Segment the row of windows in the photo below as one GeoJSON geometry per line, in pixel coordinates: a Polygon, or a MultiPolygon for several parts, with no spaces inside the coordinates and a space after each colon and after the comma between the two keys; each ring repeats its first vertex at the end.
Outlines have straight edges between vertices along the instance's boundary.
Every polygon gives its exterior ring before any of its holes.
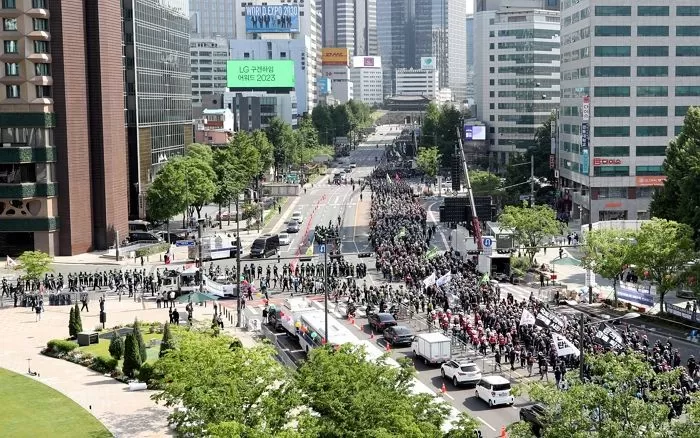
{"type": "MultiPolygon", "coordinates": [[[[51,76],[51,65],[44,63],[34,63],[34,72],[36,76],[51,76]]],[[[17,63],[11,62],[9,63],[5,63],[5,76],[20,76],[20,65],[17,63]]]]}
{"type": "MultiPolygon", "coordinates": [[[[631,87],[627,86],[601,86],[597,87],[594,87],[594,97],[630,97],[630,93],[631,87]]],[[[668,97],[668,86],[636,86],[637,97],[668,97]]],[[[675,86],[675,96],[680,97],[700,97],[700,86],[675,86]]]]}
{"type": "MultiPolygon", "coordinates": [[[[603,25],[599,26],[595,26],[594,35],[601,37],[616,37],[631,36],[631,26],[621,25],[603,25]]],[[[669,36],[669,26],[659,26],[651,25],[649,26],[637,26],[637,32],[636,36],[641,37],[662,37],[669,36]]],[[[700,26],[678,26],[676,29],[676,35],[684,37],[687,36],[696,36],[700,35],[700,26]]]]}
{"type": "MultiPolygon", "coordinates": [[[[48,0],[32,0],[32,8],[36,8],[47,9],[48,7],[48,0]]],[[[16,9],[17,5],[16,0],[2,0],[2,9],[16,9]]]]}
{"type": "MultiPolygon", "coordinates": [[[[593,130],[595,138],[610,137],[630,137],[630,126],[595,126],[593,130]]],[[[636,126],[635,129],[637,137],[668,137],[668,127],[664,125],[660,126],[636,126]]]]}
{"type": "MultiPolygon", "coordinates": [[[[33,31],[49,31],[49,23],[48,19],[40,18],[32,18],[33,31]]],[[[3,18],[3,31],[18,31],[18,23],[17,18],[3,18]]]]}
{"type": "MultiPolygon", "coordinates": [[[[618,67],[598,66],[594,68],[594,73],[596,77],[630,77],[631,71],[630,67],[618,67]]],[[[636,77],[669,77],[669,70],[668,66],[638,66],[636,69],[636,77]]],[[[693,77],[700,76],[700,66],[675,66],[675,77],[693,77]]]]}
{"type": "MultiPolygon", "coordinates": [[[[6,54],[19,54],[19,46],[17,40],[4,40],[3,45],[5,55],[6,54]]],[[[34,53],[49,53],[49,49],[50,49],[48,41],[39,41],[35,40],[33,43],[33,47],[34,53]]]]}
{"type": "MultiPolygon", "coordinates": [[[[631,16],[632,12],[631,6],[595,6],[595,16],[631,16]]],[[[637,16],[670,16],[670,7],[660,5],[658,6],[637,6],[637,16]]],[[[676,6],[676,16],[700,16],[700,6],[676,6]]]]}
{"type": "MultiPolygon", "coordinates": [[[[19,85],[6,85],[6,98],[17,99],[21,98],[21,89],[19,85]]],[[[51,86],[36,85],[35,88],[36,98],[51,98],[51,86]]]]}
{"type": "MultiPolygon", "coordinates": [[[[594,169],[594,176],[604,177],[617,176],[629,176],[629,166],[596,166],[594,169]]],[[[663,175],[663,166],[648,165],[650,166],[635,166],[635,176],[658,176],[663,175]]]]}
{"type": "MultiPolygon", "coordinates": [[[[630,146],[598,146],[594,148],[594,155],[600,157],[630,157],[630,146]]],[[[656,156],[665,156],[665,153],[667,146],[637,146],[635,149],[635,154],[637,157],[656,156]]]]}

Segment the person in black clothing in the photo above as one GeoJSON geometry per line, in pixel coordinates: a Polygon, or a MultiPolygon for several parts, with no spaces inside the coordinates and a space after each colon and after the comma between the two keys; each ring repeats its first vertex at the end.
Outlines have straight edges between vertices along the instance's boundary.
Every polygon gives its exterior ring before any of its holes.
{"type": "Polygon", "coordinates": [[[81,311],[84,311],[89,312],[88,303],[88,298],[86,294],[85,294],[81,296],[81,301],[82,305],[81,307],[81,311]]]}

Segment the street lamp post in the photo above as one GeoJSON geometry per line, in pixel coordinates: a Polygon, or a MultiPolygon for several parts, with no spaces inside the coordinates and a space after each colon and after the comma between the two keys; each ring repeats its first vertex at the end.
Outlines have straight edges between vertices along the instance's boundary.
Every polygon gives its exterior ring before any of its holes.
{"type": "Polygon", "coordinates": [[[328,248],[326,246],[324,249],[324,329],[325,341],[327,345],[329,341],[328,322],[328,264],[327,266],[328,259],[327,252],[328,248]]]}
{"type": "Polygon", "coordinates": [[[236,326],[240,328],[241,327],[242,313],[242,308],[241,273],[241,262],[240,255],[241,251],[240,230],[239,200],[239,196],[240,195],[236,194],[236,233],[236,280],[238,297],[237,300],[237,322],[236,326]]]}
{"type": "Polygon", "coordinates": [[[609,322],[624,319],[632,319],[636,318],[640,316],[640,314],[635,312],[630,312],[625,314],[618,317],[607,319],[603,321],[601,320],[593,321],[587,324],[585,322],[585,314],[581,311],[579,320],[580,324],[580,360],[579,377],[582,383],[584,380],[584,375],[585,361],[584,357],[585,353],[584,349],[584,345],[585,327],[602,322],[609,322]]]}

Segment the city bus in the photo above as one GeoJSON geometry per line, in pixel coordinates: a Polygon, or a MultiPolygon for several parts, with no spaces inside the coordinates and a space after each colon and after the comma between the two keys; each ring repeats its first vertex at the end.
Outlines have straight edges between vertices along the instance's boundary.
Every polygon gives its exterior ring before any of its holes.
{"type": "MultiPolygon", "coordinates": [[[[299,343],[303,350],[308,354],[312,349],[322,345],[322,340],[326,337],[325,332],[325,312],[321,310],[302,313],[299,318],[301,328],[305,328],[305,330],[298,330],[297,335],[299,343]],[[316,332],[317,336],[311,334],[316,332]]],[[[330,315],[328,315],[328,327],[330,344],[334,346],[349,343],[354,343],[359,341],[357,337],[353,335],[349,328],[346,327],[330,315]]]]}

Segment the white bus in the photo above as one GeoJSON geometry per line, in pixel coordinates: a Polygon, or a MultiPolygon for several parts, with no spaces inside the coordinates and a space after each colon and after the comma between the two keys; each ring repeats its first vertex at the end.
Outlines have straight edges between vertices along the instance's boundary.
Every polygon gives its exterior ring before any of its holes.
{"type": "MultiPolygon", "coordinates": [[[[218,234],[213,236],[206,236],[201,238],[202,246],[202,257],[203,261],[208,261],[235,257],[238,250],[236,243],[236,238],[218,234]]],[[[188,258],[194,260],[199,257],[199,249],[196,245],[188,248],[188,258]]]]}
{"type": "MultiPolygon", "coordinates": [[[[312,349],[322,345],[322,340],[326,338],[325,329],[325,314],[322,309],[317,311],[311,311],[302,313],[299,317],[299,321],[302,327],[306,327],[306,331],[298,330],[297,335],[299,343],[304,351],[308,354],[312,349]],[[318,335],[312,338],[312,333],[316,333],[318,335]]],[[[341,345],[347,343],[355,343],[359,341],[357,337],[353,335],[349,328],[346,327],[330,315],[328,315],[328,336],[331,345],[341,345]]]]}

